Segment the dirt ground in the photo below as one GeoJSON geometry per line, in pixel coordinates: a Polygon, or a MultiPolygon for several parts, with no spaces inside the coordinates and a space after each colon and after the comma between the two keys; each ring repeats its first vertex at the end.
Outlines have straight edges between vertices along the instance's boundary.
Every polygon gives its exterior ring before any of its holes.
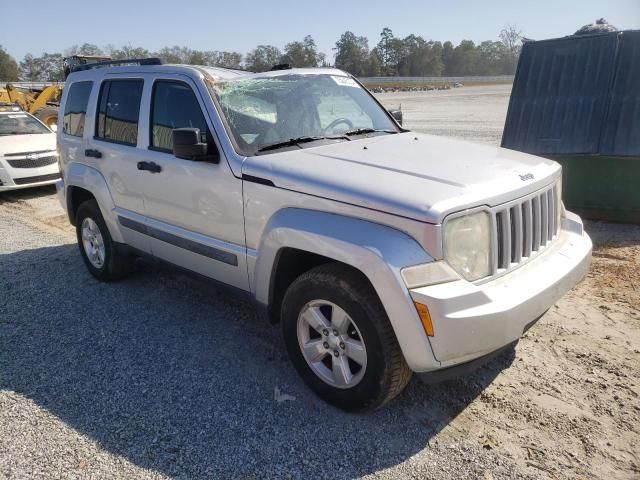
{"type": "MultiPolygon", "coordinates": [[[[488,448],[508,451],[521,465],[539,470],[540,475],[555,478],[595,477],[600,478],[640,478],[640,227],[586,221],[586,228],[594,243],[592,265],[587,278],[549,311],[518,345],[515,363],[502,373],[481,393],[478,403],[473,403],[443,430],[442,434],[459,439],[474,436],[488,448]]],[[[406,127],[426,133],[456,137],[489,144],[499,144],[506,115],[511,85],[497,85],[420,93],[405,92],[379,94],[378,98],[389,108],[401,105],[406,127]]]]}
{"type": "Polygon", "coordinates": [[[477,87],[466,87],[440,91],[380,93],[375,96],[388,108],[402,108],[405,127],[416,131],[465,139],[471,141],[499,146],[507,111],[511,86],[503,84],[477,87]]]}
{"type": "Polygon", "coordinates": [[[527,333],[516,349],[516,358],[511,367],[501,373],[470,407],[463,411],[442,433],[457,439],[475,437],[487,448],[503,451],[514,457],[520,465],[540,470],[540,475],[555,478],[640,478],[640,310],[640,228],[588,222],[587,227],[594,241],[593,263],[587,278],[548,312],[538,324],[527,333]]]}
{"type": "MultiPolygon", "coordinates": [[[[426,386],[414,380],[402,396],[386,408],[395,422],[407,422],[411,429],[435,429],[436,433],[415,453],[366,476],[423,478],[413,467],[446,446],[459,464],[441,478],[459,478],[455,471],[465,463],[481,462],[485,456],[500,465],[508,464],[517,477],[582,479],[587,478],[640,479],[640,226],[618,225],[599,222],[586,222],[586,229],[594,241],[592,265],[587,278],[554,306],[523,338],[514,350],[497,359],[474,375],[432,386],[426,386]]],[[[444,92],[381,94],[380,98],[385,105],[394,107],[402,103],[406,127],[421,131],[460,137],[492,144],[499,143],[509,92],[505,86],[463,88],[444,92]]],[[[74,232],[67,222],[51,188],[8,194],[0,202],[0,211],[22,219],[35,228],[61,236],[69,243],[74,243],[74,232]]],[[[499,471],[488,467],[481,470],[485,479],[504,477],[499,471]]]]}

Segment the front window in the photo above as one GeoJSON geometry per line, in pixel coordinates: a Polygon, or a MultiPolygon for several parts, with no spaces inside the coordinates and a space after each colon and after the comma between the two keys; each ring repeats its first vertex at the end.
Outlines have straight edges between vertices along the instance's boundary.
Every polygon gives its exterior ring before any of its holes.
{"type": "Polygon", "coordinates": [[[0,115],[0,136],[17,135],[40,134],[52,133],[47,127],[33,117],[25,113],[19,112],[14,113],[0,115]]]}
{"type": "Polygon", "coordinates": [[[288,74],[284,75],[243,78],[210,83],[210,89],[220,105],[230,134],[240,152],[245,155],[254,155],[280,148],[298,148],[317,145],[313,142],[347,141],[359,135],[368,134],[380,135],[399,132],[398,128],[389,116],[359,84],[349,77],[326,74],[288,74]]]}

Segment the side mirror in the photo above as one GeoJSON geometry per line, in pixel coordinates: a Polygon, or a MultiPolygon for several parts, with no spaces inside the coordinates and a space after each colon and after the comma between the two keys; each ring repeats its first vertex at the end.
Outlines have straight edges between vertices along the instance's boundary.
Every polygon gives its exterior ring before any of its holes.
{"type": "Polygon", "coordinates": [[[207,143],[201,142],[200,128],[180,128],[172,130],[173,150],[174,155],[178,158],[197,161],[200,160],[204,160],[208,153],[207,143]]]}
{"type": "Polygon", "coordinates": [[[403,123],[403,114],[401,110],[387,110],[398,123],[401,127],[403,123]]]}

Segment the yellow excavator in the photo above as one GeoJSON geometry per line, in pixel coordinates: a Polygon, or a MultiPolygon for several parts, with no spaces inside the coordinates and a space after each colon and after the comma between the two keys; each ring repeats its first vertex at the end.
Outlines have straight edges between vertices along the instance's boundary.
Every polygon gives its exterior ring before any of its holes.
{"type": "MultiPolygon", "coordinates": [[[[64,83],[57,83],[41,88],[27,88],[19,86],[15,86],[10,83],[6,84],[4,88],[0,87],[0,102],[15,104],[25,111],[35,116],[49,127],[54,129],[57,127],[58,111],[64,83]]],[[[75,66],[96,63],[104,61],[110,61],[112,57],[104,56],[93,56],[76,55],[63,58],[64,76],[66,78],[75,66]]]]}

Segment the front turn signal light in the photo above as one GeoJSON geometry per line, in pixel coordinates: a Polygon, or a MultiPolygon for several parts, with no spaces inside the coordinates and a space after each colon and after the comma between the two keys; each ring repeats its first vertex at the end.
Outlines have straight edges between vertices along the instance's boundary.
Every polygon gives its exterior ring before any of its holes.
{"type": "Polygon", "coordinates": [[[418,302],[414,302],[415,306],[420,318],[425,332],[428,336],[433,337],[434,335],[434,331],[430,314],[427,306],[418,302]]]}

